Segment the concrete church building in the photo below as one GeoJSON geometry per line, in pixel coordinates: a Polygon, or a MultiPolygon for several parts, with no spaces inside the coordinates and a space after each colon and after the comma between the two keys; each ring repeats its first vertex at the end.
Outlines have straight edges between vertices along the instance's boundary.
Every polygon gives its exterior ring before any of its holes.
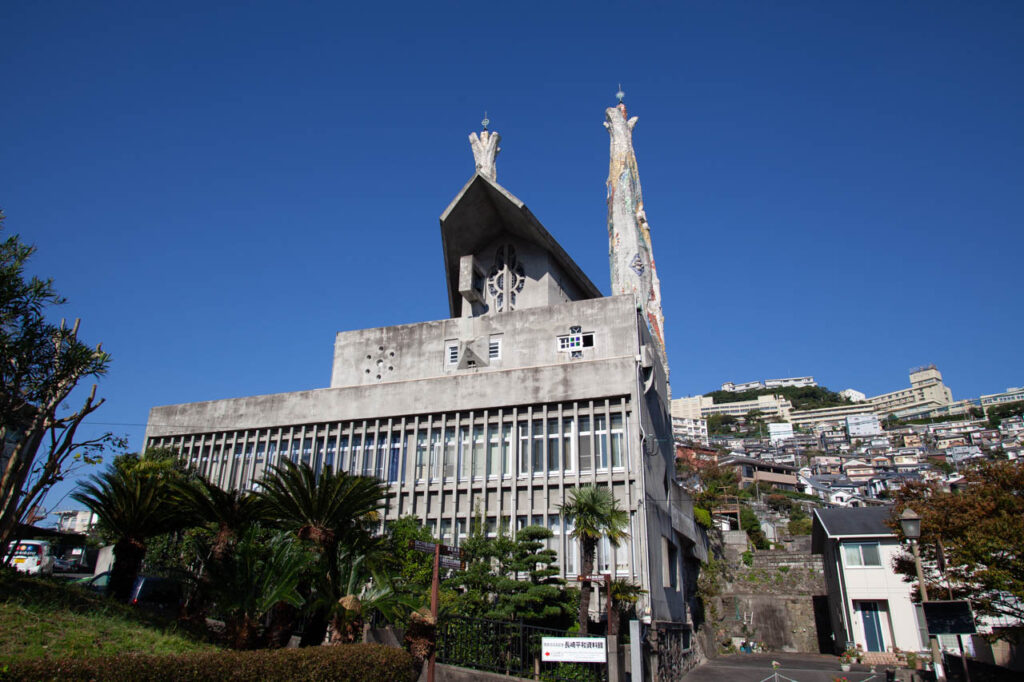
{"type": "MultiPolygon", "coordinates": [[[[150,411],[145,446],[174,448],[192,466],[224,488],[255,488],[267,468],[284,459],[381,478],[390,492],[385,522],[413,513],[444,543],[456,544],[466,537],[475,514],[481,515],[489,534],[536,524],[552,529],[562,575],[572,581],[580,567],[579,544],[570,537],[573,522],[558,513],[572,488],[585,484],[609,486],[629,514],[628,539],[617,548],[600,543],[596,569],[638,582],[647,592],[637,607],[643,620],[687,624],[699,560],[706,558],[702,537],[693,521],[691,501],[674,482],[674,456],[660,298],[631,140],[633,124],[622,103],[605,111],[612,142],[608,224],[614,295],[606,298],[525,205],[496,182],[497,133],[470,135],[477,171],[441,215],[441,242],[451,319],[337,333],[330,388],[157,407],[150,411]]],[[[597,617],[604,594],[592,606],[597,617]]]]}

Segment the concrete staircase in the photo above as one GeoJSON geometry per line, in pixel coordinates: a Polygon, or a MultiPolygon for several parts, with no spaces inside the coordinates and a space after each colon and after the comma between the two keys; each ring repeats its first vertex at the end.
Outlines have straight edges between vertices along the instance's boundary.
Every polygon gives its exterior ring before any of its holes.
{"type": "Polygon", "coordinates": [[[894,667],[898,665],[898,659],[896,654],[892,652],[863,652],[861,665],[882,667],[885,666],[890,666],[894,667]]]}

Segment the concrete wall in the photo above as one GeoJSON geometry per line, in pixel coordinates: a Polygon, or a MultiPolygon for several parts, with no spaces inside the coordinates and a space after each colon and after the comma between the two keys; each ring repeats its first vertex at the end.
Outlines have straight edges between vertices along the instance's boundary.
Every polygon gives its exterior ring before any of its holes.
{"type": "Polygon", "coordinates": [[[453,319],[343,332],[337,333],[331,382],[331,388],[370,385],[444,377],[460,374],[495,372],[567,363],[568,354],[558,350],[557,336],[568,334],[570,326],[579,325],[584,332],[594,332],[594,347],[583,349],[583,361],[635,356],[637,351],[635,323],[628,311],[632,306],[632,297],[621,296],[564,303],[547,307],[522,309],[503,314],[453,319]],[[483,362],[473,369],[459,369],[446,363],[446,340],[469,345],[483,362]],[[501,335],[501,359],[488,361],[488,340],[495,335],[501,335]]]}
{"type": "MultiPolygon", "coordinates": [[[[582,293],[548,251],[533,243],[513,236],[506,232],[474,253],[474,257],[483,270],[485,280],[507,256],[509,252],[503,247],[512,246],[517,262],[521,267],[526,279],[521,290],[516,293],[514,303],[507,294],[503,296],[501,308],[505,311],[551,306],[584,298],[582,293]]],[[[496,297],[484,286],[484,305],[469,306],[464,302],[462,307],[463,317],[501,314],[496,297]]]]}
{"type": "Polygon", "coordinates": [[[830,629],[823,597],[826,593],[821,557],[810,554],[809,548],[804,551],[755,552],[753,566],[747,567],[740,562],[732,564],[718,603],[722,631],[720,639],[736,638],[762,642],[771,650],[778,651],[818,653],[823,647],[823,640],[829,642],[830,629]]]}
{"type": "Polygon", "coordinates": [[[630,392],[635,383],[636,327],[629,296],[575,302],[553,307],[518,311],[499,316],[447,320],[339,333],[335,357],[335,388],[155,407],[151,410],[146,438],[194,432],[260,428],[325,421],[382,418],[430,412],[466,410],[611,396],[630,392]],[[486,338],[502,334],[502,359],[492,365],[468,369],[444,368],[442,357],[445,339],[486,338]],[[572,360],[558,351],[557,336],[568,332],[568,324],[577,324],[596,335],[594,347],[584,350],[582,359],[572,360]],[[382,357],[394,367],[386,382],[364,379],[382,357]]]}

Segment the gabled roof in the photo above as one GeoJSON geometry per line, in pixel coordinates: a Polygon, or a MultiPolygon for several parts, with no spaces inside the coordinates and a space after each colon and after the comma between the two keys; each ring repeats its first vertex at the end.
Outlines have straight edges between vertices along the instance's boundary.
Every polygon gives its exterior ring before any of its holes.
{"type": "Polygon", "coordinates": [[[460,316],[461,299],[458,289],[460,256],[475,252],[498,237],[504,231],[547,251],[585,298],[598,298],[604,296],[572,259],[522,202],[497,183],[477,173],[467,183],[440,217],[445,270],[447,282],[451,316],[460,316]]]}
{"type": "Polygon", "coordinates": [[[825,540],[864,537],[895,537],[895,533],[886,524],[892,514],[891,506],[883,507],[857,507],[830,509],[815,509],[812,536],[812,552],[819,553],[823,551],[825,540]]]}

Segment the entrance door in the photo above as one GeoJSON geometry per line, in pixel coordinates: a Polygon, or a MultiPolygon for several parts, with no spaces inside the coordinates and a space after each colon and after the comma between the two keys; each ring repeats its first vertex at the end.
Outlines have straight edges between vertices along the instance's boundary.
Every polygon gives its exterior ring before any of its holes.
{"type": "Polygon", "coordinates": [[[867,651],[878,652],[884,651],[884,641],[882,636],[881,621],[877,602],[860,602],[860,608],[864,626],[867,651]]]}

